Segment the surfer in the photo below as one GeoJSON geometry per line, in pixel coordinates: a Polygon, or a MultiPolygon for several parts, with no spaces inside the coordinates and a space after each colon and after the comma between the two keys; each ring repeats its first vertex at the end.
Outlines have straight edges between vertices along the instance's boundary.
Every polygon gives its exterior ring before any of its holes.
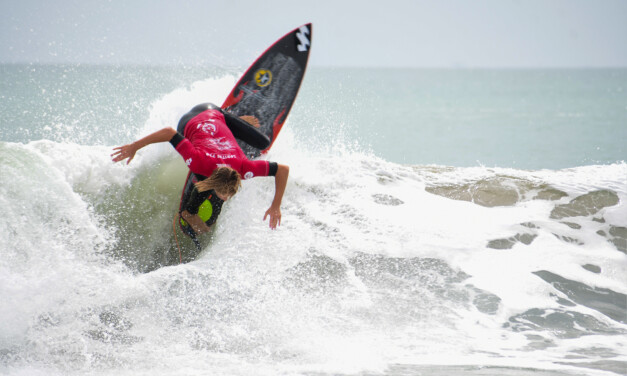
{"type": "MultiPolygon", "coordinates": [[[[148,145],[163,142],[170,142],[175,149],[183,158],[191,172],[202,178],[209,177],[196,183],[195,190],[197,195],[212,196],[214,205],[218,207],[217,216],[222,203],[230,198],[238,191],[242,180],[263,176],[273,176],[275,180],[275,193],[270,208],[265,212],[264,221],[269,217],[269,227],[274,229],[281,224],[281,215],[280,206],[289,175],[289,166],[262,160],[249,160],[237,143],[237,138],[261,150],[266,149],[271,141],[254,127],[259,121],[252,116],[236,117],[209,103],[196,106],[179,120],[178,131],[170,127],[163,128],[132,143],[115,148],[111,156],[114,163],[127,159],[127,164],[131,162],[138,150],[148,145]],[[218,201],[213,197],[213,193],[217,196],[218,201]]],[[[192,195],[190,202],[185,204],[180,216],[187,221],[197,234],[208,231],[209,227],[197,214],[198,207],[202,201],[192,195]]]]}

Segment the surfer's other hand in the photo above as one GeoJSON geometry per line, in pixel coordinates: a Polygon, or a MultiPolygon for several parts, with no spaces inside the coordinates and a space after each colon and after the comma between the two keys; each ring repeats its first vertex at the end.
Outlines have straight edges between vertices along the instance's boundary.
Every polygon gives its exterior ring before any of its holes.
{"type": "Polygon", "coordinates": [[[281,212],[280,207],[271,206],[266,212],[264,216],[264,222],[269,215],[270,217],[269,225],[271,229],[275,229],[280,225],[281,221],[281,212]]]}

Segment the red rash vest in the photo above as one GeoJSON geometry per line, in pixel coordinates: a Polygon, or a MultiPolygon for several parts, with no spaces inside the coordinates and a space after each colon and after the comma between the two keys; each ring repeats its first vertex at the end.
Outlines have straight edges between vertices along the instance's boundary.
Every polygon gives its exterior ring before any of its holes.
{"type": "Polygon", "coordinates": [[[238,171],[243,180],[258,176],[269,176],[269,161],[259,160],[249,160],[239,146],[235,138],[227,126],[223,114],[218,110],[210,110],[202,112],[190,120],[185,127],[184,139],[177,144],[175,149],[183,158],[189,169],[194,173],[210,177],[214,170],[220,167],[230,167],[238,171]]]}

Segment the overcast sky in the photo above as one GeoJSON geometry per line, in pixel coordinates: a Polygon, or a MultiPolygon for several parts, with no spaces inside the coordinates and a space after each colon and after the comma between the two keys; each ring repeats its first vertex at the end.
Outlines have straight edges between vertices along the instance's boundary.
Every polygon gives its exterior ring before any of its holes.
{"type": "Polygon", "coordinates": [[[283,34],[304,23],[313,22],[313,43],[310,64],[314,66],[453,67],[627,67],[627,0],[383,0],[312,0],[308,2],[296,0],[56,0],[0,0],[0,62],[72,63],[209,64],[231,67],[245,66],[283,34]]]}

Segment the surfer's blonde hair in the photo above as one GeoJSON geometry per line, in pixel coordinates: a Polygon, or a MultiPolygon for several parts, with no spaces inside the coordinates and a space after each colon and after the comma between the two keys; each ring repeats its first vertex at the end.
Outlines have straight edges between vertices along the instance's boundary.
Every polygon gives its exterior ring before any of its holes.
{"type": "Polygon", "coordinates": [[[201,192],[207,191],[212,189],[219,195],[225,197],[231,197],[236,194],[241,185],[241,176],[237,171],[229,167],[220,167],[215,170],[210,177],[195,184],[196,188],[201,192]]]}

